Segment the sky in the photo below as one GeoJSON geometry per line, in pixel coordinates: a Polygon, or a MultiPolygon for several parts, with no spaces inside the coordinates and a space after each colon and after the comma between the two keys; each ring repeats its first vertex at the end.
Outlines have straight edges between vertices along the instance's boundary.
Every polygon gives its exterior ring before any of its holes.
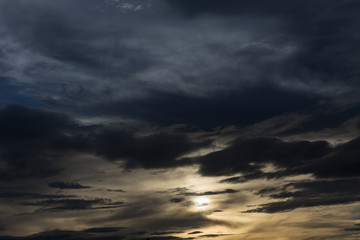
{"type": "Polygon", "coordinates": [[[0,240],[167,240],[263,240],[360,240],[360,16],[360,1],[354,0],[136,0],[0,0],[0,240]]]}

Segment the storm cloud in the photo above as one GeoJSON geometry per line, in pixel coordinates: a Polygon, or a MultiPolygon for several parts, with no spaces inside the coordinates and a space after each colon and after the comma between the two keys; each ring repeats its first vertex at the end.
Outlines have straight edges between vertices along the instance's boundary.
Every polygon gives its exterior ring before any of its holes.
{"type": "MultiPolygon", "coordinates": [[[[101,156],[110,161],[125,160],[125,168],[163,168],[181,166],[190,162],[177,160],[178,157],[209,145],[210,141],[194,142],[185,135],[178,134],[158,133],[141,137],[135,137],[133,132],[116,128],[111,129],[94,126],[82,126],[64,115],[35,109],[31,109],[18,105],[10,105],[1,110],[0,114],[1,130],[0,138],[1,150],[1,161],[5,164],[2,168],[2,180],[9,180],[21,177],[46,177],[58,174],[61,170],[61,161],[67,156],[88,153],[101,156]]],[[[48,187],[67,188],[85,188],[81,185],[61,182],[51,182],[48,187]]]]}
{"type": "Polygon", "coordinates": [[[17,85],[26,80],[26,87],[18,95],[30,94],[40,101],[57,108],[90,116],[119,116],[159,124],[185,123],[208,127],[232,124],[245,125],[291,111],[304,111],[317,112],[324,107],[318,102],[327,103],[334,107],[334,102],[339,100],[348,105],[354,102],[349,97],[353,95],[356,84],[355,78],[358,74],[355,30],[358,18],[353,10],[358,7],[355,1],[327,3],[318,0],[313,3],[289,3],[282,1],[270,2],[226,1],[219,5],[216,1],[178,1],[174,0],[156,1],[148,8],[145,3],[140,3],[142,14],[134,10],[122,15],[120,6],[117,10],[96,1],[89,1],[46,3],[42,1],[27,2],[16,0],[16,4],[2,3],[4,24],[2,30],[9,36],[2,42],[9,45],[2,53],[3,62],[14,61],[20,57],[24,59],[20,65],[13,65],[11,70],[4,71],[2,75],[17,85]],[[18,15],[13,13],[31,8],[31,14],[18,15]],[[169,18],[169,12],[182,13],[172,15],[169,21],[163,21],[163,17],[169,18]],[[86,22],[95,19],[99,22],[89,27],[86,22]],[[142,25],[143,20],[153,24],[149,27],[142,25]],[[76,8],[82,8],[81,14],[76,13],[76,8]],[[191,20],[193,24],[179,24],[191,20]],[[166,39],[162,45],[158,43],[160,39],[166,39]],[[118,20],[125,18],[127,25],[118,20]],[[214,22],[211,29],[205,27],[214,22]],[[180,43],[178,35],[184,36],[180,43]],[[21,71],[22,75],[14,75],[21,71]]]}
{"type": "Polygon", "coordinates": [[[111,239],[142,240],[149,236],[153,239],[318,239],[356,237],[359,217],[360,138],[359,57],[360,3],[354,0],[335,1],[317,0],[310,1],[260,0],[255,1],[219,0],[14,0],[0,2],[0,151],[0,239],[80,239],[111,239]],[[307,223],[319,221],[316,230],[307,223]],[[309,215],[303,208],[313,209],[309,215]],[[207,204],[196,204],[203,199],[207,204]]]}

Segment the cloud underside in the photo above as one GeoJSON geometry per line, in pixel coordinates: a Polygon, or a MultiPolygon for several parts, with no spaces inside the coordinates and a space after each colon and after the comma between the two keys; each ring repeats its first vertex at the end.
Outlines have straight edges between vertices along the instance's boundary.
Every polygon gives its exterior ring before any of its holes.
{"type": "MultiPolygon", "coordinates": [[[[57,230],[49,232],[44,232],[29,236],[25,237],[18,237],[2,236],[2,239],[7,240],[53,240],[57,239],[70,240],[119,240],[125,239],[136,240],[142,240],[146,238],[140,236],[136,237],[136,233],[133,238],[127,238],[127,236],[122,235],[121,228],[117,234],[117,230],[111,231],[105,228],[100,230],[105,230],[102,232],[96,233],[91,231],[94,229],[89,229],[82,231],[65,231],[57,230]]],[[[156,240],[181,240],[185,238],[175,237],[170,235],[168,236],[161,236],[151,237],[151,239],[156,240]]]]}
{"type": "MultiPolygon", "coordinates": [[[[336,179],[347,186],[344,191],[349,190],[345,198],[342,194],[329,193],[316,195],[322,188],[311,191],[311,184],[318,186],[319,182],[309,182],[310,185],[296,186],[300,191],[286,195],[286,188],[281,195],[270,195],[287,200],[267,204],[257,209],[249,211],[266,212],[273,212],[290,210],[300,207],[306,207],[357,202],[360,194],[352,187],[357,185],[360,166],[358,161],[360,140],[356,138],[346,143],[334,146],[325,141],[284,141],[277,138],[238,138],[230,142],[224,149],[209,153],[199,157],[188,157],[184,155],[212,146],[214,141],[210,139],[197,139],[181,131],[157,133],[143,136],[136,136],[136,132],[117,127],[101,126],[83,126],[65,115],[36,109],[31,109],[17,105],[11,105],[0,111],[1,130],[2,134],[0,140],[1,145],[2,181],[13,181],[19,178],[44,178],[54,176],[61,173],[64,166],[60,163],[66,158],[88,154],[98,156],[111,162],[121,162],[124,168],[131,169],[170,169],[183,166],[199,166],[199,173],[203,176],[231,176],[220,181],[224,183],[241,183],[259,179],[276,179],[300,175],[309,174],[318,179],[336,179]],[[263,170],[270,165],[274,168],[270,171],[263,170]]],[[[73,206],[78,209],[87,209],[102,200],[84,201],[77,199],[70,200],[52,200],[26,204],[31,205],[44,205],[42,210],[64,210],[69,209],[73,206]]],[[[177,193],[183,196],[200,196],[238,193],[233,188],[219,191],[196,192],[182,191],[177,193]]],[[[48,183],[49,188],[70,189],[86,189],[90,187],[75,183],[58,181],[48,183]]],[[[325,188],[338,189],[332,186],[338,182],[323,180],[321,183],[325,188]]],[[[183,202],[183,197],[172,198],[172,202],[183,202]]],[[[104,208],[113,206],[107,206],[101,201],[104,208]]]]}
{"type": "Polygon", "coordinates": [[[291,211],[297,208],[311,207],[332,205],[341,204],[348,204],[360,201],[360,192],[358,189],[359,179],[334,180],[327,181],[321,180],[304,182],[292,183],[286,185],[281,188],[265,189],[261,190],[256,194],[269,197],[276,201],[261,205],[259,208],[247,210],[246,212],[258,212],[271,213],[291,211]]]}
{"type": "MultiPolygon", "coordinates": [[[[185,155],[213,145],[213,140],[192,138],[181,130],[176,132],[158,132],[143,136],[136,136],[136,132],[119,127],[93,126],[82,126],[65,115],[42,110],[32,109],[17,105],[12,105],[0,110],[1,129],[2,133],[0,138],[2,163],[4,163],[2,179],[6,180],[20,176],[28,177],[32,176],[41,177],[54,174],[61,170],[58,165],[58,160],[71,155],[90,154],[100,156],[109,161],[123,161],[125,168],[170,168],[196,164],[200,166],[199,173],[205,176],[222,176],[242,174],[242,176],[225,179],[222,182],[241,182],[259,178],[277,178],[294,175],[311,174],[319,178],[350,178],[359,176],[359,139],[357,138],[343,144],[332,146],[326,141],[284,141],[277,138],[245,138],[241,137],[232,141],[223,149],[198,157],[184,157],[185,155]],[[276,170],[268,172],[261,170],[270,163],[276,170]]],[[[58,188],[87,188],[80,184],[57,181],[49,183],[49,187],[58,188]]]]}
{"type": "Polygon", "coordinates": [[[0,30],[6,37],[0,43],[3,48],[0,57],[2,66],[0,75],[14,90],[12,94],[5,92],[10,97],[24,101],[24,96],[30,96],[37,101],[57,109],[87,116],[120,117],[162,125],[181,123],[210,127],[222,126],[230,124],[246,125],[288,112],[305,111],[325,114],[324,107],[336,108],[334,104],[342,101],[335,111],[343,110],[343,105],[349,106],[355,102],[358,85],[358,43],[355,32],[359,23],[356,10],[359,6],[357,2],[332,3],[316,0],[313,4],[298,1],[295,5],[281,0],[270,3],[261,0],[257,4],[247,1],[238,2],[229,0],[219,5],[216,1],[180,1],[174,0],[154,1],[150,8],[140,12],[123,13],[118,8],[110,7],[101,1],[88,1],[45,3],[41,0],[30,3],[20,0],[15,3],[2,3],[2,24],[0,30]],[[15,13],[31,9],[31,14],[19,15],[15,13]],[[88,25],[96,19],[97,24],[88,25]]]}

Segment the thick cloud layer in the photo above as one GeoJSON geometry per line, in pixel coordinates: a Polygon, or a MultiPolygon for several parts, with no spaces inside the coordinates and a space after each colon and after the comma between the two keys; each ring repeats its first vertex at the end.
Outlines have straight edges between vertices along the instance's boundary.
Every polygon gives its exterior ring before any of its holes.
{"type": "Polygon", "coordinates": [[[66,152],[61,151],[63,143],[68,139],[64,134],[74,131],[78,126],[67,117],[61,114],[48,112],[40,110],[31,110],[25,107],[18,105],[12,105],[4,108],[0,112],[0,143],[1,179],[14,179],[33,176],[42,177],[50,176],[59,172],[60,168],[57,163],[57,159],[60,159],[66,156],[66,152]]]}
{"type": "Polygon", "coordinates": [[[354,0],[334,1],[234,0],[12,0],[0,2],[0,151],[0,234],[2,239],[144,239],[149,236],[153,239],[299,239],[356,238],[360,213],[356,209],[360,201],[358,188],[360,173],[359,57],[359,2],[354,0]],[[312,208],[311,216],[301,208],[312,208]],[[315,221],[321,221],[318,225],[308,226],[315,221]]]}
{"type": "Polygon", "coordinates": [[[343,111],[334,102],[348,105],[354,103],[358,86],[356,79],[358,72],[356,28],[359,21],[356,12],[358,5],[355,1],[335,2],[330,3],[323,1],[289,3],[281,0],[270,3],[266,1],[225,1],[220,4],[215,1],[179,1],[175,0],[143,2],[128,5],[123,1],[54,1],[50,3],[39,0],[30,2],[21,0],[1,3],[2,20],[1,30],[7,37],[2,40],[2,62],[9,65],[0,75],[20,88],[17,93],[19,97],[30,96],[52,107],[87,116],[107,116],[128,118],[159,124],[185,123],[208,127],[232,124],[249,124],[280,114],[297,111],[319,111],[327,104],[338,111],[343,111]],[[90,26],[87,22],[96,22],[90,26]]]}
{"type": "Polygon", "coordinates": [[[323,141],[312,142],[308,141],[301,141],[287,142],[276,139],[256,138],[254,139],[239,139],[234,141],[229,147],[219,151],[211,153],[198,159],[198,161],[201,165],[200,169],[200,173],[207,176],[211,176],[232,175],[238,173],[242,173],[244,177],[235,177],[224,180],[226,182],[241,182],[259,178],[277,178],[291,175],[310,174],[320,178],[335,177],[351,178],[360,176],[358,165],[359,138],[346,143],[332,148],[327,142],[323,141]],[[272,164],[275,169],[271,172],[263,172],[262,170],[267,164],[272,164]]]}
{"type": "MultiPolygon", "coordinates": [[[[31,109],[17,105],[12,105],[0,110],[1,131],[0,135],[1,173],[1,179],[8,180],[29,177],[47,177],[57,174],[61,171],[63,159],[70,156],[89,153],[101,156],[110,161],[123,160],[126,168],[163,168],[181,166],[190,162],[177,160],[183,155],[209,145],[209,141],[194,142],[183,134],[157,133],[140,137],[134,136],[134,132],[117,128],[103,128],[99,126],[81,126],[64,115],[41,110],[31,109]]],[[[82,185],[54,182],[49,184],[50,187],[67,188],[78,188],[82,185]]]]}
{"type": "Polygon", "coordinates": [[[248,212],[259,212],[272,213],[288,211],[298,208],[342,204],[352,203],[360,200],[360,192],[358,188],[359,179],[352,179],[348,180],[318,181],[294,183],[286,185],[283,189],[275,189],[269,190],[265,189],[262,191],[260,190],[258,194],[264,194],[265,192],[273,199],[280,200],[280,201],[264,204],[258,208],[245,211],[248,212]],[[292,187],[295,190],[289,191],[292,187]]]}

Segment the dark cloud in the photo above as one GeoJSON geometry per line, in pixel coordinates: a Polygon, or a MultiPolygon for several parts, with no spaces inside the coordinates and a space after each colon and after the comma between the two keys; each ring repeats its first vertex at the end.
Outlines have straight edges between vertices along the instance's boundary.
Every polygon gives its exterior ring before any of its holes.
{"type": "Polygon", "coordinates": [[[17,192],[1,191],[0,194],[0,198],[19,199],[43,199],[50,198],[54,199],[59,198],[67,198],[74,197],[71,195],[67,195],[45,194],[37,193],[21,192],[17,192]]]}
{"type": "Polygon", "coordinates": [[[147,231],[137,231],[139,232],[130,233],[133,235],[144,235],[148,233],[147,231]]]}
{"type": "Polygon", "coordinates": [[[335,148],[334,154],[328,156],[320,161],[313,164],[313,166],[309,166],[305,169],[308,171],[313,171],[316,176],[323,177],[356,177],[360,175],[360,171],[358,171],[360,162],[359,164],[358,158],[360,149],[359,147],[360,145],[360,137],[345,144],[339,146],[335,148]]]}
{"type": "MultiPolygon", "coordinates": [[[[324,141],[311,142],[307,141],[284,141],[272,138],[238,139],[234,141],[225,149],[196,158],[179,159],[181,156],[209,145],[211,141],[205,140],[196,143],[184,134],[157,133],[139,137],[135,133],[115,128],[110,128],[95,126],[80,126],[65,115],[13,105],[5,108],[0,112],[0,118],[3,130],[0,138],[2,159],[8,168],[3,170],[11,169],[11,177],[38,177],[49,176],[49,171],[44,175],[44,169],[56,169],[60,152],[62,156],[85,153],[95,154],[101,156],[110,161],[123,161],[125,168],[170,168],[198,163],[200,167],[199,172],[206,176],[225,176],[239,173],[243,176],[229,178],[222,181],[234,183],[263,178],[277,178],[301,174],[312,174],[319,178],[339,177],[348,178],[359,176],[357,156],[359,149],[359,139],[355,139],[349,142],[333,147],[324,141]],[[265,172],[261,169],[270,163],[276,168],[271,172],[265,172]],[[39,169],[37,164],[41,164],[41,175],[36,174],[39,169]],[[14,148],[20,144],[23,148],[14,148]]],[[[66,200],[51,200],[40,202],[35,204],[56,205],[44,209],[53,210],[90,209],[94,203],[88,200],[74,199],[66,200]]],[[[227,189],[222,191],[190,192],[181,188],[177,193],[186,196],[199,196],[237,193],[236,189],[227,189]]],[[[49,187],[54,187],[62,189],[79,189],[87,187],[80,184],[56,181],[49,183],[49,187]]],[[[358,201],[357,196],[348,199],[332,200],[324,200],[323,205],[334,204],[338,201],[345,202],[358,201]]],[[[144,215],[146,210],[137,209],[124,215],[134,217],[144,215]]],[[[172,203],[181,201],[172,199],[172,203]]],[[[52,174],[59,173],[59,167],[57,172],[50,172],[52,174]]],[[[113,206],[101,206],[112,208],[113,206]]],[[[308,206],[315,204],[311,202],[308,206]]],[[[4,174],[3,179],[8,175],[4,174]]]]}
{"type": "Polygon", "coordinates": [[[42,110],[30,109],[20,105],[9,105],[4,108],[0,111],[1,131],[1,142],[3,145],[6,141],[10,142],[30,139],[33,140],[49,137],[55,136],[63,131],[68,130],[73,130],[76,126],[75,122],[65,115],[42,110]]]}
{"type": "Polygon", "coordinates": [[[150,235],[166,235],[177,234],[184,233],[182,232],[155,232],[150,235]]]}
{"type": "Polygon", "coordinates": [[[199,213],[193,213],[188,212],[180,214],[177,216],[169,216],[152,219],[154,222],[148,225],[151,226],[156,227],[160,227],[166,229],[176,228],[179,229],[186,229],[197,228],[215,225],[227,225],[227,223],[225,222],[220,221],[212,220],[203,215],[199,213]]]}
{"type": "Polygon", "coordinates": [[[119,234],[115,234],[114,232],[91,232],[91,228],[89,233],[89,231],[88,230],[80,231],[75,231],[57,230],[46,232],[41,232],[33,235],[22,237],[1,236],[1,239],[8,240],[63,240],[111,240],[126,239],[126,237],[119,234]],[[110,233],[111,235],[107,234],[110,233]]]}
{"type": "Polygon", "coordinates": [[[329,2],[322,0],[318,0],[310,2],[296,1],[291,3],[284,0],[278,0],[270,2],[265,0],[251,1],[247,1],[225,0],[220,4],[215,0],[208,1],[204,0],[188,1],[174,0],[167,0],[167,2],[186,16],[191,18],[209,15],[215,15],[225,18],[237,16],[247,17],[249,18],[254,17],[261,20],[268,19],[276,19],[281,22],[284,27],[282,36],[277,41],[292,41],[301,47],[301,50],[286,62],[280,72],[289,77],[294,77],[308,81],[313,77],[326,82],[343,82],[354,83],[358,72],[358,50],[356,50],[358,43],[356,35],[356,29],[359,25],[359,17],[356,13],[360,6],[358,2],[353,0],[341,2],[329,2]]]}
{"type": "Polygon", "coordinates": [[[207,0],[194,0],[196,1],[186,0],[183,1],[179,0],[165,0],[169,3],[180,10],[183,13],[188,16],[194,16],[204,14],[214,14],[226,16],[234,14],[236,15],[240,14],[249,15],[257,14],[266,15],[266,14],[277,15],[286,14],[284,15],[300,14],[306,11],[311,11],[313,14],[317,8],[318,9],[320,3],[324,3],[324,0],[318,0],[313,2],[312,4],[304,2],[298,2],[290,3],[284,0],[278,0],[271,3],[265,0],[250,1],[246,0],[241,2],[234,0],[225,0],[220,4],[215,0],[205,1],[207,0]]]}
{"type": "MultiPolygon", "coordinates": [[[[271,175],[278,176],[289,174],[297,174],[301,173],[301,169],[306,169],[307,165],[313,165],[319,159],[333,152],[333,148],[325,141],[311,142],[305,141],[285,142],[278,139],[257,138],[253,139],[236,139],[229,147],[219,151],[211,153],[198,159],[200,165],[200,173],[207,176],[232,175],[238,173],[243,173],[249,180],[271,175]],[[278,171],[274,174],[270,173],[264,173],[260,170],[268,163],[272,163],[277,167],[282,168],[286,168],[287,171],[278,171]]],[[[227,181],[242,180],[236,178],[232,178],[227,181]]],[[[308,172],[312,173],[309,166],[308,172]]]]}
{"type": "Polygon", "coordinates": [[[257,138],[255,139],[239,139],[233,142],[229,147],[219,151],[211,153],[203,157],[197,159],[200,164],[200,173],[206,176],[212,176],[231,175],[242,172],[243,176],[229,178],[221,181],[233,183],[242,182],[262,178],[277,178],[287,176],[303,174],[312,174],[320,178],[335,177],[343,177],[348,178],[360,176],[357,159],[360,139],[356,139],[332,148],[326,141],[299,141],[287,142],[276,139],[271,139],[257,138]],[[266,165],[271,163],[276,169],[271,172],[263,172],[262,170],[266,165]]]}
{"type": "Polygon", "coordinates": [[[10,105],[0,110],[0,154],[2,165],[0,169],[1,175],[0,179],[14,179],[28,177],[47,177],[59,173],[61,168],[57,160],[66,156],[66,152],[58,152],[62,147],[63,143],[67,141],[65,135],[75,131],[79,126],[65,115],[36,109],[31,109],[18,105],[10,105]]]}
{"type": "MultiPolygon", "coordinates": [[[[176,237],[172,236],[157,236],[149,238],[151,240],[183,240],[183,238],[176,237]]],[[[143,240],[143,238],[137,238],[135,239],[130,239],[133,240],[143,240]]],[[[188,239],[192,239],[190,238],[185,238],[188,239]]]]}
{"type": "Polygon", "coordinates": [[[88,186],[84,186],[78,183],[66,182],[58,181],[54,181],[56,182],[50,182],[48,185],[48,187],[52,188],[67,189],[78,189],[91,188],[88,186]]]}
{"type": "Polygon", "coordinates": [[[243,183],[248,181],[253,180],[264,178],[271,178],[280,177],[276,172],[274,173],[265,173],[259,170],[257,170],[252,173],[246,174],[245,174],[241,176],[227,178],[220,181],[218,182],[223,183],[243,183]]]}
{"type": "Polygon", "coordinates": [[[121,189],[107,189],[107,191],[112,192],[127,192],[121,189]]]}
{"type": "Polygon", "coordinates": [[[186,200],[183,198],[173,198],[169,200],[171,201],[170,202],[176,203],[180,203],[186,200]]]}
{"type": "MultiPolygon", "coordinates": [[[[62,168],[61,163],[66,157],[78,154],[93,154],[101,156],[110,161],[123,160],[126,168],[169,168],[191,164],[186,160],[178,160],[183,155],[209,145],[211,141],[194,142],[184,134],[173,134],[162,132],[136,138],[135,133],[122,129],[97,126],[80,126],[65,115],[36,109],[31,109],[18,105],[9,105],[0,111],[0,153],[2,165],[0,169],[2,174],[0,179],[9,180],[28,177],[46,177],[58,174],[62,168]]],[[[60,182],[51,182],[48,187],[67,188],[81,188],[85,186],[72,183],[60,182]]]]}
{"type": "Polygon", "coordinates": [[[346,231],[360,231],[360,224],[354,224],[354,227],[350,228],[343,229],[346,231]]]}
{"type": "MultiPolygon", "coordinates": [[[[0,191],[0,199],[8,205],[21,203],[23,208],[40,208],[29,217],[44,216],[44,222],[51,215],[65,218],[75,210],[84,215],[94,211],[82,210],[109,209],[102,216],[87,219],[88,223],[112,226],[109,222],[127,221],[131,225],[141,226],[136,231],[165,233],[153,239],[182,239],[172,236],[179,228],[184,233],[195,228],[227,224],[207,217],[210,212],[188,212],[185,208],[191,205],[186,198],[194,196],[221,195],[226,199],[218,207],[228,210],[238,190],[211,188],[198,192],[187,189],[170,190],[163,199],[152,199],[147,195],[126,205],[120,201],[53,194],[56,189],[83,189],[89,187],[79,183],[54,180],[59,179],[83,179],[82,163],[95,171],[86,175],[87,181],[97,186],[114,176],[108,171],[99,179],[94,175],[99,169],[95,165],[106,160],[127,170],[139,169],[171,169],[182,166],[199,166],[200,176],[224,176],[222,183],[236,184],[259,179],[275,179],[307,174],[315,180],[265,188],[254,193],[272,200],[246,212],[278,213],[300,208],[360,202],[358,187],[360,174],[358,126],[352,125],[340,139],[330,133],[350,119],[354,120],[359,114],[358,77],[360,73],[359,2],[354,0],[337,1],[317,0],[310,1],[262,0],[165,0],[135,1],[82,0],[74,1],[52,0],[13,0],[0,2],[0,81],[0,178],[0,184],[6,188],[0,191]],[[291,114],[302,117],[282,130],[279,121],[273,134],[265,134],[260,122],[291,114]],[[227,134],[239,137],[226,146],[227,134]],[[183,128],[168,127],[175,124],[182,124],[183,128]],[[21,105],[7,105],[10,101],[21,105]],[[82,124],[73,119],[81,119],[82,124]]],[[[129,239],[119,228],[93,228],[88,230],[43,232],[25,237],[4,237],[4,239],[61,239],[68,240],[129,239]]],[[[96,191],[111,195],[125,191],[105,187],[96,191]]],[[[129,172],[135,175],[139,171],[127,171],[111,186],[120,186],[129,172]]],[[[226,237],[223,234],[203,234],[201,238],[226,237]]],[[[130,187],[125,197],[131,198],[134,189],[130,187]]],[[[355,226],[347,231],[357,231],[355,226]]]]}
{"type": "Polygon", "coordinates": [[[277,199],[282,201],[270,202],[262,205],[258,208],[252,209],[244,212],[258,212],[271,213],[291,211],[297,208],[312,207],[327,205],[346,204],[360,201],[360,190],[358,189],[359,179],[348,179],[344,180],[320,181],[301,182],[288,184],[281,189],[264,189],[259,191],[258,194],[264,194],[273,199],[277,199]],[[287,200],[281,200],[286,198],[287,200]]]}
{"type": "MultiPolygon", "coordinates": [[[[318,112],[324,107],[317,102],[333,103],[334,99],[356,91],[358,71],[356,28],[358,21],[355,9],[360,7],[354,0],[342,3],[319,0],[309,3],[298,1],[291,4],[283,0],[269,2],[262,0],[254,2],[228,0],[220,4],[216,1],[186,1],[170,0],[153,2],[152,11],[145,11],[141,14],[123,14],[120,9],[104,7],[98,1],[56,2],[57,4],[38,1],[31,4],[19,0],[2,4],[4,32],[11,40],[19,44],[18,55],[30,61],[23,61],[25,66],[19,66],[15,72],[21,69],[26,79],[31,79],[26,86],[27,93],[58,109],[88,116],[124,117],[162,125],[178,123],[198,125],[204,127],[214,127],[232,124],[247,125],[284,113],[302,111],[318,112]],[[209,39],[197,38],[182,38],[183,52],[173,52],[179,36],[193,36],[194,32],[207,35],[209,39]],[[203,27],[209,24],[209,15],[215,18],[210,35],[203,27]],[[191,26],[182,24],[187,16],[206,16],[190,19],[195,22],[191,26]],[[216,36],[230,33],[237,33],[229,36],[229,41],[219,40],[216,36]],[[16,13],[25,9],[31,13],[20,16],[16,13]],[[186,15],[178,16],[172,13],[178,10],[186,15]],[[156,27],[156,31],[152,28],[148,28],[144,22],[156,27]],[[173,35],[168,29],[177,29],[173,35]],[[248,40],[243,39],[244,34],[249,36],[248,40]],[[89,27],[91,21],[98,22],[89,27]],[[175,58],[179,61],[169,61],[175,58]]],[[[2,56],[9,61],[12,55],[5,51],[2,56]]]]}
{"type": "MultiPolygon", "coordinates": [[[[324,112],[315,112],[311,114],[311,119],[305,121],[295,128],[290,129],[283,132],[280,134],[285,136],[304,133],[308,133],[312,131],[319,131],[324,129],[335,128],[339,127],[342,124],[352,118],[358,116],[360,108],[359,104],[355,104],[351,106],[344,109],[339,109],[335,111],[327,110],[326,108],[331,106],[324,107],[324,112]]],[[[356,125],[353,130],[356,131],[356,125]]]]}
{"type": "Polygon", "coordinates": [[[42,201],[36,202],[25,202],[21,205],[28,206],[39,206],[43,207],[35,211],[38,213],[49,211],[79,210],[102,209],[107,209],[114,208],[123,207],[123,202],[113,202],[109,199],[77,199],[73,198],[71,199],[50,199],[42,201]]]}
{"type": "MultiPolygon", "coordinates": [[[[311,107],[315,110],[318,102],[321,98],[314,95],[304,95],[296,91],[286,90],[280,88],[272,84],[264,84],[260,86],[251,86],[240,89],[217,94],[210,98],[173,93],[154,91],[139,99],[132,99],[128,101],[115,102],[91,106],[88,111],[88,114],[94,114],[102,116],[116,116],[120,115],[161,125],[184,124],[199,126],[203,128],[209,128],[234,124],[242,126],[258,122],[280,114],[287,113],[294,111],[302,111],[306,110],[311,111],[311,107]]],[[[79,111],[84,111],[84,109],[79,109],[79,111]]]]}
{"type": "Polygon", "coordinates": [[[215,238],[224,236],[228,236],[232,234],[204,234],[206,235],[201,235],[198,237],[203,238],[215,238]]]}
{"type": "Polygon", "coordinates": [[[194,231],[187,234],[200,234],[204,232],[199,231],[194,231]]]}
{"type": "Polygon", "coordinates": [[[185,196],[204,196],[213,195],[230,194],[236,193],[239,191],[231,189],[225,189],[227,190],[219,191],[210,191],[197,193],[195,192],[191,192],[179,193],[185,196]]]}
{"type": "Polygon", "coordinates": [[[118,232],[126,228],[122,227],[102,227],[100,228],[95,228],[85,229],[84,232],[95,233],[109,233],[118,232]]]}
{"type": "MultiPolygon", "coordinates": [[[[108,76],[127,77],[137,71],[142,71],[151,63],[147,58],[148,52],[140,49],[127,47],[113,39],[118,39],[120,34],[116,31],[121,31],[128,34],[131,32],[124,27],[119,26],[109,23],[113,18],[108,15],[108,18],[97,9],[100,1],[81,1],[75,3],[56,1],[56,6],[52,4],[42,4],[40,0],[31,4],[31,14],[26,14],[16,17],[13,14],[19,11],[23,11],[30,7],[29,4],[23,1],[18,1],[14,4],[1,4],[6,11],[2,11],[3,15],[2,19],[6,22],[8,34],[14,37],[31,50],[40,54],[49,59],[28,65],[25,69],[25,74],[30,76],[45,74],[49,71],[60,71],[64,70],[64,65],[58,63],[65,63],[75,66],[78,72],[83,74],[90,73],[102,78],[108,76]],[[86,23],[91,17],[95,17],[99,21],[98,25],[87,26],[86,23]],[[107,30],[99,26],[105,23],[110,24],[118,29],[107,30]],[[82,7],[82,12],[80,15],[75,9],[71,10],[72,7],[82,7]],[[47,22],[42,20],[47,18],[47,22]],[[50,60],[56,60],[57,63],[50,60]]],[[[71,96],[76,98],[76,93],[71,96]]]]}
{"type": "Polygon", "coordinates": [[[187,137],[185,135],[181,135],[162,133],[158,133],[140,138],[136,138],[128,133],[116,131],[107,131],[98,135],[96,140],[98,145],[97,148],[98,149],[97,154],[111,160],[124,159],[126,168],[166,168],[186,165],[191,163],[185,160],[177,160],[178,157],[209,145],[210,141],[204,141],[199,143],[193,142],[187,137]]]}

